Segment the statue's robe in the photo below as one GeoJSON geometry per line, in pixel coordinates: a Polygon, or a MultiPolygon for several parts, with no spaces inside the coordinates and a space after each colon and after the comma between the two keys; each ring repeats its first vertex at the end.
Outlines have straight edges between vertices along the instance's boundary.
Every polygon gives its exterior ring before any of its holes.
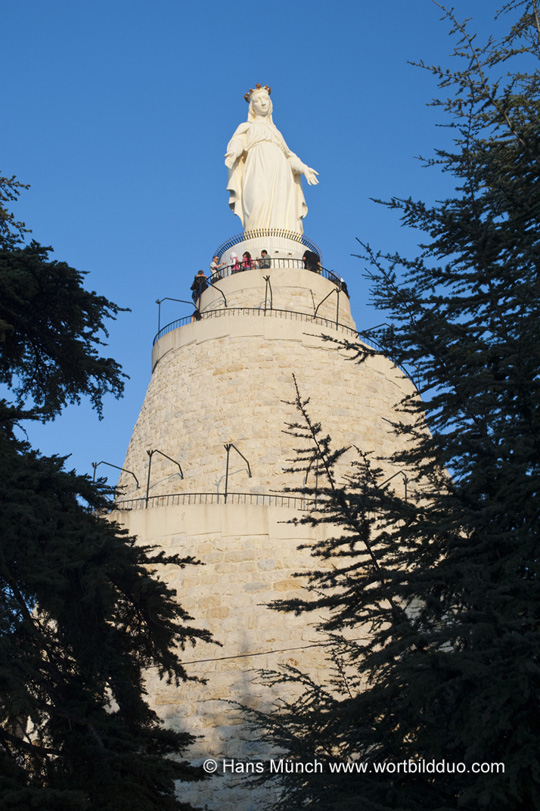
{"type": "Polygon", "coordinates": [[[260,229],[282,229],[299,234],[303,233],[302,220],[308,211],[302,190],[300,174],[305,167],[300,160],[287,146],[283,137],[273,123],[257,121],[245,122],[238,127],[227,147],[227,152],[238,152],[241,147],[242,153],[229,172],[228,190],[230,194],[229,204],[234,213],[240,217],[245,231],[260,229]]]}

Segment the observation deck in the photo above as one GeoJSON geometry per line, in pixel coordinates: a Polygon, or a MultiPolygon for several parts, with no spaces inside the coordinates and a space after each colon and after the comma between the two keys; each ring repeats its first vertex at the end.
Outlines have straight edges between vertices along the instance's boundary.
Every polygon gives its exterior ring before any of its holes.
{"type": "MultiPolygon", "coordinates": [[[[199,332],[202,328],[214,335],[217,329],[209,323],[224,319],[235,319],[237,327],[226,327],[236,332],[241,318],[266,319],[274,323],[275,329],[279,330],[278,321],[299,322],[305,328],[311,325],[319,332],[330,329],[354,339],[358,335],[350,310],[348,289],[345,282],[332,271],[321,267],[314,271],[305,269],[303,260],[292,257],[274,257],[268,260],[270,267],[244,267],[240,264],[224,266],[207,280],[207,287],[196,301],[194,314],[170,322],[160,328],[153,341],[152,370],[164,354],[190,340],[189,334],[199,332]]],[[[223,332],[223,322],[217,331],[223,332]]],[[[280,327],[288,332],[283,322],[280,327]]],[[[260,326],[254,332],[260,333],[260,326]]]]}
{"type": "MultiPolygon", "coordinates": [[[[296,421],[294,375],[302,397],[311,397],[314,419],[322,421],[340,447],[358,445],[390,456],[395,444],[387,419],[410,386],[401,371],[380,354],[368,358],[361,366],[350,362],[350,354],[338,343],[343,340],[371,345],[368,337],[356,331],[345,283],[336,273],[320,267],[309,271],[300,257],[272,254],[269,267],[242,267],[236,261],[221,268],[196,302],[195,314],[165,324],[155,337],[152,354],[152,378],[123,466],[125,470],[119,482],[124,491],[116,503],[130,509],[145,507],[212,509],[224,504],[257,507],[274,507],[274,496],[302,483],[302,477],[287,472],[295,447],[294,437],[286,432],[287,425],[296,421]],[[148,482],[144,493],[133,485],[137,482],[148,482]]],[[[260,239],[255,246],[246,242],[255,261],[268,241],[260,239]]],[[[300,505],[289,497],[278,506],[298,509],[300,505]]],[[[302,254],[304,246],[297,242],[290,251],[302,254]]],[[[347,456],[342,464],[348,469],[351,461],[347,456]]]]}

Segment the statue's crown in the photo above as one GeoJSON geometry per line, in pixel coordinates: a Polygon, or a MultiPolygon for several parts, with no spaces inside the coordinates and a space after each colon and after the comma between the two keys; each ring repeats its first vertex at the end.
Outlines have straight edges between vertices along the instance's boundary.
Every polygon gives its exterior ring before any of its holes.
{"type": "Polygon", "coordinates": [[[269,96],[271,93],[271,88],[267,85],[262,86],[260,83],[257,83],[255,89],[250,89],[244,96],[245,100],[249,103],[251,99],[253,93],[259,90],[266,90],[269,96]]]}

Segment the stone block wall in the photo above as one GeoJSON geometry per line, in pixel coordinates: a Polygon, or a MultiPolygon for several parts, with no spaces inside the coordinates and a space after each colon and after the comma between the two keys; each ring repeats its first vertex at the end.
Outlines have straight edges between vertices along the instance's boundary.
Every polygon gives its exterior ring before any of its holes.
{"type": "MultiPolygon", "coordinates": [[[[158,453],[152,459],[150,496],[179,492],[225,492],[226,443],[233,443],[249,462],[252,477],[240,455],[231,452],[228,489],[237,492],[274,492],[302,484],[301,478],[284,473],[294,455],[295,440],[285,432],[287,424],[299,420],[291,401],[295,398],[294,373],[302,396],[310,399],[309,410],[313,421],[320,421],[338,447],[354,445],[375,455],[388,456],[396,449],[396,440],[389,421],[396,417],[396,407],[405,395],[415,392],[410,380],[387,359],[378,355],[359,365],[351,361],[350,354],[320,337],[324,333],[339,341],[345,335],[337,329],[281,315],[231,314],[224,310],[222,316],[188,324],[164,335],[154,346],[152,378],[122,467],[134,472],[140,482],[147,482],[148,450],[157,449],[181,464],[183,479],[176,465],[158,453]]],[[[145,495],[135,490],[133,477],[123,473],[119,481],[125,499],[145,495]]],[[[331,282],[307,271],[297,271],[319,284],[318,295],[334,288],[331,282]]],[[[244,289],[241,277],[251,275],[247,272],[223,281],[244,289]]],[[[351,466],[353,451],[344,458],[344,465],[351,466]]],[[[348,319],[352,322],[347,302],[348,319]]]]}
{"type": "MultiPolygon", "coordinates": [[[[329,672],[327,640],[312,625],[318,618],[299,617],[270,609],[272,601],[300,596],[305,578],[297,577],[313,568],[313,559],[307,550],[298,549],[298,545],[321,540],[328,531],[326,527],[311,528],[288,523],[298,513],[292,509],[230,504],[155,508],[112,513],[111,518],[120,522],[143,543],[153,543],[171,553],[195,556],[203,565],[184,568],[168,567],[159,573],[177,591],[180,604],[193,616],[195,625],[210,630],[221,646],[202,643],[182,653],[188,674],[206,680],[205,684],[189,681],[177,687],[159,680],[156,674],[149,673],[148,690],[152,705],[169,726],[200,736],[187,755],[197,765],[206,758],[265,759],[274,753],[260,742],[257,730],[249,727],[242,711],[235,703],[269,711],[278,699],[292,698],[294,689],[264,687],[261,678],[261,670],[276,670],[288,665],[307,671],[316,679],[326,679],[329,672]]],[[[205,808],[225,811],[249,808],[251,792],[246,779],[220,773],[202,784],[182,785],[179,796],[205,808]]],[[[253,807],[260,807],[261,794],[256,792],[253,807]]]]}
{"type": "MultiPolygon", "coordinates": [[[[316,618],[277,613],[269,607],[273,600],[298,596],[313,563],[309,550],[297,547],[319,541],[332,528],[295,526],[289,522],[301,505],[270,506],[272,497],[302,483],[305,474],[287,472],[300,440],[286,432],[287,425],[301,420],[294,406],[294,373],[302,398],[310,398],[308,411],[338,447],[350,448],[341,459],[337,477],[348,475],[359,450],[388,460],[403,440],[391,429],[401,400],[416,393],[410,380],[386,358],[377,355],[360,364],[351,361],[350,353],[323,339],[321,332],[336,340],[353,337],[346,327],[355,330],[347,298],[341,294],[339,321],[346,329],[309,321],[318,302],[330,295],[318,314],[335,320],[335,284],[306,270],[273,268],[271,272],[274,309],[286,311],[264,313],[264,271],[247,271],[219,281],[231,310],[212,288],[202,295],[201,309],[214,315],[165,333],[153,347],[151,380],[123,465],[145,484],[149,465],[148,451],[157,449],[182,465],[183,479],[175,463],[160,454],[153,454],[147,507],[144,484],[138,491],[130,474],[120,476],[121,500],[134,499],[112,515],[143,543],[197,558],[205,565],[180,570],[171,567],[161,574],[177,591],[179,601],[200,627],[208,628],[223,647],[202,644],[182,655],[189,673],[207,681],[173,687],[149,674],[148,688],[153,704],[167,724],[200,735],[189,756],[198,764],[206,757],[268,758],[272,751],[258,742],[257,733],[249,728],[236,702],[267,710],[277,698],[292,698],[292,691],[271,689],[261,683],[260,671],[294,665],[323,681],[329,672],[326,641],[312,625],[316,618]],[[228,494],[246,494],[251,503],[225,503],[226,444],[232,443],[248,461],[231,449],[228,484],[228,494]],[[233,313],[233,307],[260,308],[255,312],[233,313]],[[208,503],[219,496],[221,503],[208,503]]],[[[230,775],[181,791],[181,796],[203,807],[223,811],[261,807],[261,793],[251,798],[245,779],[230,775]]],[[[388,477],[397,471],[387,461],[380,464],[388,477]]],[[[404,486],[400,476],[391,483],[398,490],[404,486]]]]}
{"type": "Polygon", "coordinates": [[[215,289],[210,287],[202,294],[200,308],[203,313],[209,310],[245,307],[264,309],[265,301],[267,308],[272,307],[277,310],[287,310],[304,313],[313,316],[316,310],[318,316],[354,329],[354,322],[351,315],[349,300],[342,291],[337,296],[338,288],[334,283],[314,272],[291,266],[284,268],[272,268],[268,270],[252,270],[234,274],[218,281],[215,286],[224,292],[225,298],[215,289]],[[264,276],[269,276],[269,286],[267,286],[264,276]]]}

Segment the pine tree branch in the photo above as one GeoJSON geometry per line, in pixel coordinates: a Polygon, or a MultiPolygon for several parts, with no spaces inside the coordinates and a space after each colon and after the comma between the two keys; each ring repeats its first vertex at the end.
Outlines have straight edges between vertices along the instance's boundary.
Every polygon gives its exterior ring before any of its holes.
{"type": "Polygon", "coordinates": [[[533,7],[534,13],[534,18],[537,31],[540,36],[540,19],[538,9],[537,0],[532,0],[533,7]]]}
{"type": "MultiPolygon", "coordinates": [[[[60,750],[53,748],[40,746],[38,743],[29,743],[25,741],[17,736],[10,733],[4,727],[0,725],[0,738],[13,744],[15,748],[23,749],[25,751],[35,756],[39,755],[47,757],[52,756],[61,757],[64,753],[60,750]]],[[[7,751],[12,751],[10,747],[6,746],[7,751]]]]}
{"type": "Polygon", "coordinates": [[[336,487],[335,481],[327,458],[319,442],[316,430],[302,400],[296,378],[293,373],[293,379],[296,392],[295,403],[307,426],[310,437],[317,449],[317,453],[324,467],[330,486],[334,501],[341,509],[346,525],[361,539],[371,561],[371,565],[376,573],[378,581],[383,591],[386,600],[390,606],[395,622],[410,622],[406,613],[395,601],[390,592],[389,585],[372,547],[348,502],[342,490],[336,487]]]}
{"type": "Polygon", "coordinates": [[[520,136],[506,112],[500,105],[496,96],[491,89],[491,85],[486,76],[482,67],[476,47],[474,46],[473,39],[469,34],[465,24],[459,22],[454,14],[453,9],[448,10],[445,6],[437,2],[437,0],[432,0],[433,3],[441,9],[446,16],[450,19],[466,41],[472,58],[475,64],[485,96],[499,115],[503,117],[507,124],[509,130],[515,139],[521,144],[523,148],[529,151],[528,145],[520,136]]]}

